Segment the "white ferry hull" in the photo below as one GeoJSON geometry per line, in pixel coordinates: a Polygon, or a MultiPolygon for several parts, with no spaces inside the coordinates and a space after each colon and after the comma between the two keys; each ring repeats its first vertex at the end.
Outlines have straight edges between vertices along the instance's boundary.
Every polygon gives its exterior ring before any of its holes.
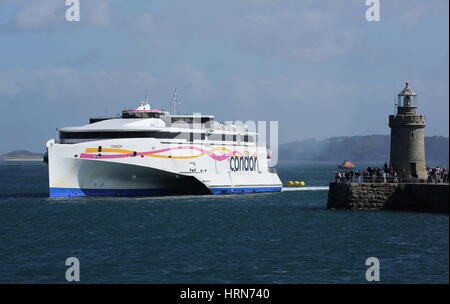
{"type": "Polygon", "coordinates": [[[162,144],[156,139],[140,139],[101,140],[74,144],[59,144],[52,140],[47,143],[49,167],[49,183],[50,197],[105,196],[140,196],[190,194],[235,194],[242,193],[275,192],[281,191],[282,185],[276,173],[271,173],[267,165],[266,152],[265,148],[261,148],[241,146],[221,146],[205,144],[180,143],[162,144]]]}

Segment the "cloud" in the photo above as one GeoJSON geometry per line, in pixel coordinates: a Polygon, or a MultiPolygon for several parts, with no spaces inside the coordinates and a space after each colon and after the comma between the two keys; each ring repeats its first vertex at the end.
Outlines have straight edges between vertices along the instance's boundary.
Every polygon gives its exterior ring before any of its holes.
{"type": "Polygon", "coordinates": [[[71,67],[59,67],[55,68],[47,68],[30,70],[16,69],[9,71],[0,71],[0,96],[6,96],[13,99],[29,94],[37,96],[44,103],[64,103],[69,100],[76,100],[82,104],[90,104],[94,100],[105,102],[109,100],[120,102],[120,100],[124,101],[134,94],[142,95],[155,86],[155,79],[150,73],[140,72],[127,72],[102,70],[94,71],[81,71],[71,67]]]}
{"type": "MultiPolygon", "coordinates": [[[[3,4],[7,5],[14,4],[18,6],[15,14],[10,21],[2,26],[3,30],[18,32],[55,31],[65,27],[69,24],[65,19],[65,15],[68,8],[65,4],[65,0],[34,0],[14,2],[7,0],[1,0],[0,5],[3,4]]],[[[80,2],[80,25],[102,26],[103,27],[111,25],[110,9],[108,0],[85,0],[80,2]]]]}
{"type": "Polygon", "coordinates": [[[15,28],[22,31],[33,30],[37,30],[46,29],[59,23],[63,22],[64,18],[65,18],[64,3],[63,1],[55,0],[31,0],[19,8],[14,19],[14,24],[15,28]]]}
{"type": "Polygon", "coordinates": [[[3,5],[11,3],[13,0],[0,0],[0,6],[3,5]]]}
{"type": "Polygon", "coordinates": [[[168,75],[165,81],[164,81],[168,87],[172,86],[177,88],[184,92],[185,96],[200,102],[207,102],[213,89],[211,82],[203,71],[199,68],[195,66],[191,65],[184,64],[182,65],[175,65],[170,68],[168,75]]]}
{"type": "MultiPolygon", "coordinates": [[[[259,75],[234,75],[225,91],[228,109],[240,109],[233,115],[240,115],[244,117],[250,113],[253,120],[278,120],[280,124],[280,135],[283,141],[294,140],[299,138],[314,137],[323,137],[362,134],[388,134],[389,130],[387,122],[388,116],[394,113],[395,96],[404,87],[402,80],[393,85],[390,79],[380,79],[369,84],[362,78],[346,81],[329,77],[301,75],[290,75],[282,73],[267,76],[259,75]]],[[[448,135],[448,83],[444,80],[438,81],[422,76],[417,78],[409,79],[419,97],[419,112],[427,115],[428,125],[426,130],[427,134],[448,135]]]]}
{"type": "MultiPolygon", "coordinates": [[[[288,113],[292,110],[311,111],[318,113],[323,112],[323,108],[326,104],[327,111],[334,115],[338,112],[348,112],[350,107],[357,105],[356,99],[362,92],[355,83],[347,83],[333,79],[320,79],[320,87],[318,87],[318,80],[313,78],[310,79],[300,75],[295,77],[282,74],[267,76],[248,76],[236,75],[232,77],[229,88],[230,94],[229,98],[234,105],[250,109],[257,109],[263,113],[272,115],[272,111],[267,111],[266,107],[259,107],[262,105],[275,106],[281,113],[288,113]],[[333,92],[339,92],[339,98],[335,98],[333,92]],[[346,100],[345,107],[342,107],[342,100],[346,100]]],[[[365,93],[369,94],[366,89],[365,93]]]]}
{"type": "Polygon", "coordinates": [[[93,64],[99,60],[104,56],[105,56],[104,52],[98,49],[91,49],[84,53],[79,56],[73,57],[69,59],[65,60],[63,65],[74,66],[78,66],[93,64]]]}
{"type": "Polygon", "coordinates": [[[138,32],[145,33],[151,33],[153,29],[154,23],[153,25],[154,20],[153,16],[151,12],[144,12],[135,19],[132,21],[133,27],[132,25],[132,29],[138,32]]]}
{"type": "MultiPolygon", "coordinates": [[[[448,134],[448,27],[443,27],[448,21],[448,1],[442,0],[430,3],[418,0],[381,1],[381,23],[365,22],[365,0],[264,0],[194,1],[175,0],[167,4],[151,4],[143,0],[124,7],[126,1],[82,0],[81,23],[75,26],[64,21],[64,1],[44,0],[1,0],[3,17],[8,19],[18,35],[5,35],[3,64],[0,70],[0,106],[4,111],[16,105],[20,107],[39,104],[40,115],[45,126],[76,124],[106,108],[119,110],[126,106],[134,107],[144,94],[149,94],[152,106],[167,109],[173,88],[178,89],[182,112],[207,111],[217,115],[218,119],[250,119],[279,120],[282,141],[307,137],[388,132],[387,115],[393,112],[394,96],[400,91],[405,80],[409,79],[420,95],[420,110],[429,117],[428,134],[448,134]],[[23,33],[62,31],[71,30],[70,43],[61,44],[61,38],[54,35],[19,35],[23,33]],[[31,8],[38,3],[48,4],[48,9],[37,12],[31,8]],[[89,31],[94,27],[109,27],[109,31],[89,31]]],[[[23,116],[24,126],[38,117],[27,112],[23,116]]],[[[16,119],[5,117],[5,126],[16,119]]],[[[24,134],[14,135],[12,142],[24,134]]]]}
{"type": "Polygon", "coordinates": [[[81,14],[83,14],[82,18],[83,18],[80,22],[84,19],[90,24],[96,26],[103,26],[103,27],[111,25],[112,23],[110,12],[109,0],[88,0],[90,1],[85,1],[81,3],[81,14]]]}
{"type": "Polygon", "coordinates": [[[189,100],[193,103],[207,102],[212,90],[212,84],[203,71],[197,67],[190,65],[173,65],[166,73],[157,78],[149,72],[103,70],[87,71],[70,66],[35,69],[17,69],[0,71],[0,95],[14,99],[18,99],[27,94],[38,96],[41,101],[48,104],[63,103],[69,100],[75,100],[83,104],[88,104],[95,100],[101,103],[111,102],[119,106],[123,106],[130,102],[134,106],[133,99],[152,92],[152,98],[156,96],[156,101],[163,104],[167,102],[163,96],[169,96],[171,91],[175,88],[179,90],[185,100],[189,100]]]}
{"type": "Polygon", "coordinates": [[[4,96],[12,98],[14,97],[20,92],[21,88],[18,77],[11,77],[11,73],[5,72],[0,71],[0,96],[4,96]]]}
{"type": "Polygon", "coordinates": [[[237,18],[233,32],[233,37],[240,48],[253,53],[261,53],[267,55],[282,55],[294,58],[317,60],[346,54],[350,51],[357,33],[355,29],[343,24],[329,11],[316,9],[312,7],[305,7],[304,9],[294,10],[288,9],[258,10],[247,13],[237,18]]]}
{"type": "Polygon", "coordinates": [[[418,0],[410,0],[404,3],[396,1],[389,2],[386,8],[397,13],[397,16],[392,16],[399,20],[403,25],[410,26],[415,26],[419,24],[422,19],[428,18],[432,18],[434,14],[439,13],[443,11],[448,11],[448,1],[439,2],[435,1],[431,2],[418,0]]]}
{"type": "Polygon", "coordinates": [[[162,35],[166,35],[172,39],[195,41],[215,41],[247,54],[309,60],[318,61],[324,59],[341,56],[350,53],[361,32],[358,23],[364,15],[364,4],[359,6],[352,2],[346,1],[327,0],[317,1],[235,1],[231,0],[224,2],[199,1],[195,7],[191,2],[179,1],[165,14],[158,14],[151,17],[151,25],[153,32],[163,39],[162,35]],[[197,11],[201,7],[201,12],[197,11]]]}

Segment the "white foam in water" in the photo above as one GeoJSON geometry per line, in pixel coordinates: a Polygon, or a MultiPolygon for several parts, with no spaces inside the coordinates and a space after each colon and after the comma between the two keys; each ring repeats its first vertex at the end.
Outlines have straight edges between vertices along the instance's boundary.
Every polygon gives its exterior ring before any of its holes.
{"type": "Polygon", "coordinates": [[[328,191],[329,189],[329,187],[327,186],[316,186],[314,187],[283,187],[282,189],[283,193],[285,191],[326,191],[324,190],[328,191]]]}

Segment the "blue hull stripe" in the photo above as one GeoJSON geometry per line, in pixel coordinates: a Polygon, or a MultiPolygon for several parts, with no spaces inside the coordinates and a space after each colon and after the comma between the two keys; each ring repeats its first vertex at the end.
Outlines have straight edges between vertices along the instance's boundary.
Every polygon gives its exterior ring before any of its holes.
{"type": "Polygon", "coordinates": [[[227,194],[240,194],[251,193],[272,192],[280,192],[282,189],[282,187],[249,187],[247,188],[209,188],[209,189],[214,195],[227,194]]]}
{"type": "Polygon", "coordinates": [[[74,197],[95,196],[147,196],[168,195],[173,194],[170,190],[150,189],[90,189],[68,188],[50,188],[50,197],[53,198],[74,197]]]}
{"type": "MultiPolygon", "coordinates": [[[[124,196],[122,197],[131,196],[149,196],[172,195],[176,193],[167,189],[90,189],[68,188],[50,188],[50,197],[53,198],[81,197],[90,196],[124,196]]],[[[250,193],[273,192],[280,192],[283,187],[250,187],[246,188],[209,188],[212,194],[216,195],[227,194],[243,194],[250,193]]]]}

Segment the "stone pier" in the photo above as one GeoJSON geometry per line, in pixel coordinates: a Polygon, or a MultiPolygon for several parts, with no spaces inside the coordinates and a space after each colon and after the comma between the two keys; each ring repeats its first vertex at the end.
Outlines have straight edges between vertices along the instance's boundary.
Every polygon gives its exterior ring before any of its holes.
{"type": "Polygon", "coordinates": [[[382,209],[440,213],[449,214],[449,184],[419,184],[415,183],[407,184],[383,183],[330,183],[327,208],[332,209],[363,209],[367,210],[382,209]]]}

